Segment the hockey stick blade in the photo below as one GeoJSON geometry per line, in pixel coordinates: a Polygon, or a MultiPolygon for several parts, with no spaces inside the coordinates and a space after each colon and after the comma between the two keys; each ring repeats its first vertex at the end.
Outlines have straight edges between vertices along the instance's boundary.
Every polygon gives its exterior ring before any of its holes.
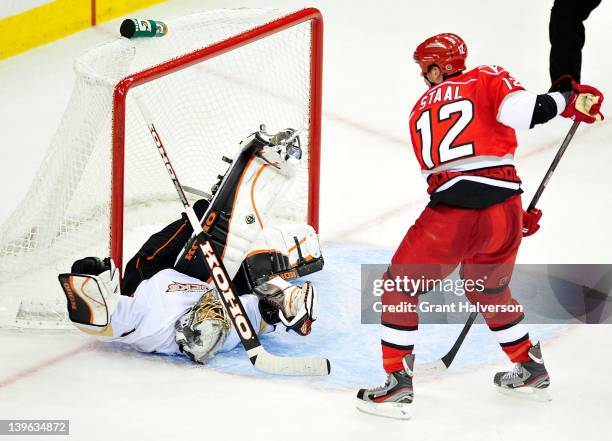
{"type": "Polygon", "coordinates": [[[281,375],[306,376],[318,376],[329,375],[331,370],[330,363],[328,359],[321,357],[293,357],[277,356],[268,352],[261,345],[247,352],[253,363],[256,368],[264,372],[281,375]]]}
{"type": "Polygon", "coordinates": [[[440,372],[446,370],[452,363],[461,346],[478,315],[478,312],[471,312],[463,328],[451,349],[441,358],[433,362],[421,364],[417,364],[415,367],[415,371],[417,374],[432,373],[440,372]]]}
{"type": "Polygon", "coordinates": [[[449,367],[440,359],[432,362],[417,364],[415,366],[415,374],[418,375],[429,374],[433,374],[438,373],[444,371],[449,367]]]}

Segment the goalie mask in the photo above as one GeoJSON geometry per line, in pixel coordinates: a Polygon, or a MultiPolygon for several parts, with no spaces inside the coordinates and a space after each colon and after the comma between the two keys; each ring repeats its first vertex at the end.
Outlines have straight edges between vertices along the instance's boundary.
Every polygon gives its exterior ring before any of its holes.
{"type": "Polygon", "coordinates": [[[215,355],[225,342],[230,331],[230,321],[215,289],[211,289],[205,293],[193,307],[175,323],[175,340],[180,350],[196,362],[205,363],[215,355]]]}

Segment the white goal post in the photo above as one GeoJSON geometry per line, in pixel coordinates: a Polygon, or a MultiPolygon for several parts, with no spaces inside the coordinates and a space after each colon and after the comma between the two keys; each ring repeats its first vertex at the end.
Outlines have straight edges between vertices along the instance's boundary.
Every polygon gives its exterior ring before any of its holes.
{"type": "Polygon", "coordinates": [[[87,255],[112,256],[120,269],[147,236],[179,216],[181,206],[151,143],[150,136],[130,92],[135,88],[147,103],[169,144],[174,165],[184,185],[208,193],[227,166],[221,156],[233,157],[240,141],[264,124],[270,133],[286,128],[305,129],[301,136],[305,159],[293,192],[285,197],[273,220],[307,221],[318,230],[323,19],[318,9],[308,8],[296,11],[249,9],[216,10],[167,21],[168,33],[165,37],[132,39],[119,38],[86,52],[75,61],[76,78],[71,100],[41,166],[24,200],[0,227],[0,327],[52,328],[65,326],[65,303],[56,278],[58,273],[68,271],[73,260],[87,255]]]}

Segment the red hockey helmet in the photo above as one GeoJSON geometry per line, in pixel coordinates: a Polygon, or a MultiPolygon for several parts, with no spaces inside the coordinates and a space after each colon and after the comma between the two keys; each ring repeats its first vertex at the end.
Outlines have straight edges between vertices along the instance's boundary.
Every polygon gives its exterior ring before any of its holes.
{"type": "Polygon", "coordinates": [[[431,66],[435,64],[441,69],[444,75],[451,75],[466,69],[465,62],[467,55],[467,47],[462,38],[455,34],[451,33],[442,33],[429,38],[420,44],[416,49],[413,56],[414,60],[420,65],[423,74],[426,74],[431,66]]]}

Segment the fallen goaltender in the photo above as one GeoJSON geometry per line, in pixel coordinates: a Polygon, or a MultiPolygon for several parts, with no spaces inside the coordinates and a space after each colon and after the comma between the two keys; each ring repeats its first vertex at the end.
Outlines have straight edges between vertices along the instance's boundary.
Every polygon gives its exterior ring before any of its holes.
{"type": "MultiPolygon", "coordinates": [[[[108,342],[116,341],[124,343],[141,352],[168,354],[178,354],[183,353],[196,362],[205,363],[217,353],[230,351],[240,343],[237,333],[230,323],[227,313],[220,300],[218,292],[213,285],[179,272],[172,268],[163,269],[148,279],[139,284],[132,296],[120,295],[119,272],[111,258],[86,257],[78,260],[72,265],[71,273],[61,274],[59,278],[68,300],[68,309],[70,320],[80,330],[108,342]]],[[[304,336],[310,333],[312,324],[316,319],[317,295],[312,283],[306,282],[301,286],[292,284],[277,276],[255,288],[252,294],[240,296],[249,318],[260,335],[274,331],[280,323],[290,330],[304,336]]]]}
{"type": "MultiPolygon", "coordinates": [[[[227,173],[213,188],[211,200],[201,199],[194,204],[193,211],[203,226],[213,207],[221,207],[217,222],[208,230],[215,256],[222,256],[221,263],[237,293],[246,316],[234,327],[231,315],[238,301],[234,301],[226,308],[227,298],[223,299],[210,271],[210,257],[202,252],[200,240],[185,215],[150,237],[128,263],[121,281],[119,272],[111,258],[86,257],[75,261],[69,273],[59,275],[59,280],[66,296],[69,319],[77,328],[104,341],[119,341],[138,351],[165,354],[184,354],[196,362],[205,363],[218,353],[231,350],[243,341],[243,330],[254,329],[253,340],[280,327],[307,336],[317,316],[317,293],[312,283],[292,284],[292,280],[323,269],[323,260],[317,235],[312,226],[299,223],[272,221],[277,199],[290,190],[298,162],[301,158],[299,138],[293,129],[288,129],[273,136],[266,135],[263,128],[249,137],[227,173]],[[249,148],[253,143],[261,144],[257,150],[249,148]],[[253,198],[255,184],[257,197],[253,198]],[[255,223],[253,213],[258,215],[255,223]]],[[[324,358],[276,357],[261,350],[256,357],[264,359],[266,354],[272,362],[264,364],[263,370],[280,374],[323,375],[329,373],[329,364],[324,358]],[[282,363],[278,359],[295,361],[282,363]]]]}

